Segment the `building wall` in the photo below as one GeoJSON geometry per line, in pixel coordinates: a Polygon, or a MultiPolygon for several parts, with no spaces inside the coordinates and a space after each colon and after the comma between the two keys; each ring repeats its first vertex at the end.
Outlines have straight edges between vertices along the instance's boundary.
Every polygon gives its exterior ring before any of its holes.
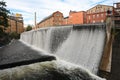
{"type": "Polygon", "coordinates": [[[22,33],[24,30],[23,26],[23,22],[19,22],[21,21],[17,22],[17,31],[18,33],[22,33]]]}
{"type": "Polygon", "coordinates": [[[63,20],[63,25],[68,25],[68,21],[69,17],[65,17],[63,20]]]}
{"type": "Polygon", "coordinates": [[[16,21],[11,19],[10,18],[9,22],[10,27],[9,25],[10,28],[10,32],[16,32],[16,21]]]}
{"type": "Polygon", "coordinates": [[[16,18],[16,16],[10,16],[8,20],[9,25],[6,31],[7,32],[11,32],[9,33],[13,32],[22,33],[24,30],[24,26],[22,25],[24,25],[22,17],[18,17],[18,14],[16,18]]]}
{"type": "Polygon", "coordinates": [[[75,11],[70,11],[69,16],[69,24],[82,24],[86,23],[86,12],[85,11],[73,12],[75,11]]]}
{"type": "Polygon", "coordinates": [[[60,12],[56,12],[54,13],[53,14],[53,25],[58,26],[58,25],[62,25],[63,21],[63,14],[60,12]]]}
{"type": "Polygon", "coordinates": [[[114,3],[114,15],[118,15],[116,16],[120,15],[120,2],[116,3],[114,3]]]}
{"type": "Polygon", "coordinates": [[[55,26],[62,25],[63,21],[63,14],[61,12],[57,11],[55,12],[51,15],[44,19],[40,22],[37,24],[37,28],[46,27],[55,26]]]}
{"type": "Polygon", "coordinates": [[[117,6],[115,7],[120,8],[120,2],[119,2],[115,4],[117,4],[117,6]]]}
{"type": "Polygon", "coordinates": [[[88,10],[87,11],[87,23],[103,23],[105,20],[107,16],[107,11],[110,10],[112,15],[113,7],[112,6],[102,5],[96,5],[96,6],[88,10]]]}
{"type": "Polygon", "coordinates": [[[81,11],[75,12],[77,11],[71,11],[69,12],[69,16],[64,18],[63,19],[63,14],[60,12],[59,11],[55,12],[51,15],[44,19],[39,23],[38,23],[37,27],[40,27],[38,28],[43,27],[51,26],[64,25],[69,25],[80,24],[84,24],[89,23],[87,24],[92,23],[101,23],[105,22],[106,18],[108,15],[112,15],[113,13],[113,6],[103,5],[98,5],[94,6],[95,7],[88,9],[90,10],[85,11],[81,11]],[[108,14],[108,11],[110,11],[110,14],[108,14]],[[60,16],[57,16],[58,15],[60,16]]]}

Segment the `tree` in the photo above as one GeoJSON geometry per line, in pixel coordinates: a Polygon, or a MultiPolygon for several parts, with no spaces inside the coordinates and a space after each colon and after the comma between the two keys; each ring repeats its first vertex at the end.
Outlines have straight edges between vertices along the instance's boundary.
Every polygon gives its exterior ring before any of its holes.
{"type": "Polygon", "coordinates": [[[6,2],[2,1],[0,1],[0,28],[2,26],[4,30],[7,26],[8,28],[8,14],[10,13],[9,10],[6,9],[6,5],[7,7],[6,2]]]}
{"type": "Polygon", "coordinates": [[[8,18],[9,10],[6,9],[6,2],[2,1],[0,1],[0,46],[7,44],[10,40],[9,41],[9,36],[6,32],[5,34],[5,30],[8,26],[8,18]]]}
{"type": "Polygon", "coordinates": [[[32,30],[32,25],[28,25],[26,29],[26,31],[28,31],[32,30]]]}

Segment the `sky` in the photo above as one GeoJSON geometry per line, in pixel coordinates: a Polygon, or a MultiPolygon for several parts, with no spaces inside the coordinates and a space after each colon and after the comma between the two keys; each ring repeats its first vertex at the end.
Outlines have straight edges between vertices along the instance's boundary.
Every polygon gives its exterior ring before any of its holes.
{"type": "Polygon", "coordinates": [[[110,5],[111,6],[114,4],[112,3],[120,2],[120,0],[3,0],[6,2],[7,8],[8,10],[9,8],[10,12],[16,14],[14,13],[18,13],[22,14],[24,21],[24,25],[26,26],[30,24],[30,25],[34,25],[34,14],[36,11],[37,20],[36,18],[38,24],[38,22],[39,22],[46,17],[52,14],[53,12],[58,11],[62,12],[64,16],[65,17],[69,15],[69,12],[70,10],[75,11],[85,11],[97,5],[98,4],[110,5]]]}

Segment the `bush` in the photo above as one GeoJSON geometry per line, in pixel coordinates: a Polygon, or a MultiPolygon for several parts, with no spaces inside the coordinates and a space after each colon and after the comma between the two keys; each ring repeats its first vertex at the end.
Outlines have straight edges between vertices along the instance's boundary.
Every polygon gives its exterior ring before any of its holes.
{"type": "Polygon", "coordinates": [[[9,43],[10,41],[9,34],[4,32],[2,28],[0,28],[0,47],[4,45],[9,43]]]}
{"type": "Polygon", "coordinates": [[[16,33],[17,32],[14,32],[10,33],[10,38],[13,39],[20,39],[20,34],[16,33]]]}
{"type": "Polygon", "coordinates": [[[26,29],[26,31],[28,31],[32,30],[32,25],[28,25],[26,29]]]}

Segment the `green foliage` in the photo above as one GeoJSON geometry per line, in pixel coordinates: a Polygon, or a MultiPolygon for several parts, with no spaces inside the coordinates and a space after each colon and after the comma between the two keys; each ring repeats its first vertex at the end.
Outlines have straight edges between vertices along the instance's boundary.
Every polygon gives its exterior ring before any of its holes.
{"type": "Polygon", "coordinates": [[[4,32],[2,28],[0,28],[0,47],[9,43],[11,41],[9,40],[16,39],[20,39],[20,34],[19,34],[15,32],[13,32],[9,34],[4,32]]]}
{"type": "Polygon", "coordinates": [[[7,15],[9,12],[6,8],[6,3],[4,1],[0,1],[0,46],[4,45],[5,44],[9,41],[8,38],[8,34],[4,32],[5,27],[9,26],[8,25],[7,15]]]}
{"type": "Polygon", "coordinates": [[[32,30],[32,25],[28,25],[26,29],[26,31],[28,31],[32,30]]]}
{"type": "Polygon", "coordinates": [[[6,5],[7,7],[6,2],[2,1],[0,1],[0,26],[3,26],[4,28],[8,27],[8,18],[9,10],[6,9],[6,5]]]}
{"type": "Polygon", "coordinates": [[[0,47],[4,45],[9,43],[10,41],[9,34],[5,33],[3,30],[3,28],[0,28],[0,47]]]}
{"type": "Polygon", "coordinates": [[[6,9],[6,5],[7,7],[6,2],[2,1],[0,1],[0,46],[2,46],[9,43],[10,42],[10,38],[8,33],[5,33],[5,30],[8,26],[8,18],[9,10],[6,9]]]}
{"type": "Polygon", "coordinates": [[[16,33],[17,32],[14,32],[10,33],[10,38],[13,39],[20,39],[20,34],[16,33]]]}

